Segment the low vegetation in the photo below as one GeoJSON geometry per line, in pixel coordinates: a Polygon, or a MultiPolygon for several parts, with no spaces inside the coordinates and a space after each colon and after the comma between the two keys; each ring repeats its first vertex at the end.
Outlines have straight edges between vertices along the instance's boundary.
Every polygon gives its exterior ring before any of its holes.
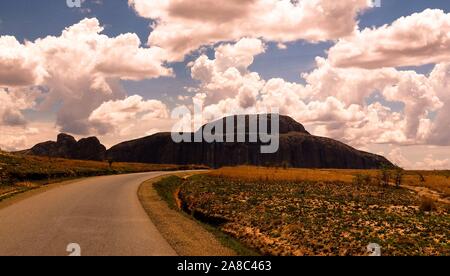
{"type": "MultiPolygon", "coordinates": [[[[203,175],[195,176],[183,182],[179,191],[179,197],[182,207],[185,211],[237,239],[245,245],[267,255],[366,255],[367,244],[377,243],[381,246],[383,255],[450,255],[450,217],[449,208],[441,205],[429,198],[422,198],[413,191],[400,187],[406,183],[410,184],[413,177],[417,177],[417,173],[392,170],[383,171],[333,170],[306,170],[242,167],[238,168],[226,168],[203,175]],[[386,174],[392,182],[386,181],[386,174]]],[[[425,184],[432,175],[425,173],[425,184]]],[[[445,177],[437,173],[436,177],[445,177]]]]}
{"type": "MultiPolygon", "coordinates": [[[[162,179],[154,184],[153,186],[158,194],[168,205],[172,209],[178,211],[182,211],[183,206],[179,198],[179,194],[181,186],[188,180],[186,180],[177,176],[170,176],[162,179]]],[[[213,226],[197,220],[203,229],[213,234],[216,240],[218,240],[221,244],[227,248],[231,249],[235,254],[242,256],[252,256],[259,255],[258,253],[244,246],[238,241],[232,237],[224,233],[218,229],[213,226]]],[[[165,217],[164,221],[168,220],[173,219],[173,215],[169,218],[165,217]]],[[[193,240],[189,242],[194,242],[198,244],[200,242],[193,240]]],[[[203,253],[195,252],[195,256],[203,253]]],[[[182,242],[183,244],[187,243],[186,240],[182,242]]],[[[178,243],[175,247],[180,246],[178,243]]],[[[204,241],[200,241],[201,244],[204,241]]],[[[191,217],[195,219],[195,217],[191,217]]]]}
{"type": "Polygon", "coordinates": [[[216,176],[238,179],[252,180],[253,181],[260,180],[269,181],[267,180],[300,181],[306,180],[309,181],[339,181],[347,183],[370,182],[375,184],[384,185],[408,186],[428,188],[441,194],[442,197],[450,199],[450,171],[407,171],[399,169],[393,169],[383,168],[379,170],[342,170],[320,169],[269,168],[261,167],[242,166],[240,167],[230,167],[224,168],[211,172],[211,175],[216,176]]]}
{"type": "Polygon", "coordinates": [[[403,181],[404,185],[416,187],[425,187],[434,191],[438,192],[445,198],[450,199],[450,171],[409,171],[405,173],[403,181]]]}
{"type": "Polygon", "coordinates": [[[169,171],[193,169],[204,169],[204,166],[188,166],[168,165],[121,163],[85,161],[61,159],[57,158],[40,157],[30,156],[0,152],[0,200],[10,195],[36,188],[51,183],[63,180],[83,177],[118,174],[131,173],[154,171],[169,171]]]}
{"type": "Polygon", "coordinates": [[[279,180],[288,181],[301,181],[305,180],[312,181],[339,181],[351,183],[353,180],[356,174],[367,174],[375,176],[376,172],[369,170],[340,170],[337,174],[337,170],[315,169],[274,168],[262,167],[239,166],[241,167],[228,167],[213,171],[209,174],[212,176],[216,176],[244,180],[249,180],[254,181],[258,180],[265,181],[275,181],[279,180]]]}

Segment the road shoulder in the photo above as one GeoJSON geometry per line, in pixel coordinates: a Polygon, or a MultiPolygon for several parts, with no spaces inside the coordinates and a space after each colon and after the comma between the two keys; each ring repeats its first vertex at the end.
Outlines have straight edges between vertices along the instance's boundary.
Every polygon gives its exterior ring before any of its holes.
{"type": "Polygon", "coordinates": [[[144,182],[140,187],[138,192],[138,196],[144,209],[161,234],[169,243],[180,256],[233,256],[237,255],[234,251],[222,245],[214,236],[195,221],[175,210],[171,209],[165,201],[161,199],[154,187],[153,184],[168,176],[162,176],[144,182]]]}

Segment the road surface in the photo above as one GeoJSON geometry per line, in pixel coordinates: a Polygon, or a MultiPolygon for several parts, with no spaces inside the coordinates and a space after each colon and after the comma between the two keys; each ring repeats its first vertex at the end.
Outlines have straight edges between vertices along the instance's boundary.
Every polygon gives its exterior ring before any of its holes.
{"type": "Polygon", "coordinates": [[[66,256],[70,254],[67,250],[68,244],[79,244],[81,251],[81,255],[92,256],[115,256],[119,255],[134,256],[159,256],[176,255],[176,253],[158,231],[145,212],[141,205],[137,196],[137,191],[141,183],[147,180],[167,173],[154,172],[138,174],[96,177],[78,181],[72,184],[63,185],[24,200],[0,210],[0,256],[28,255],[39,256],[66,256]]]}

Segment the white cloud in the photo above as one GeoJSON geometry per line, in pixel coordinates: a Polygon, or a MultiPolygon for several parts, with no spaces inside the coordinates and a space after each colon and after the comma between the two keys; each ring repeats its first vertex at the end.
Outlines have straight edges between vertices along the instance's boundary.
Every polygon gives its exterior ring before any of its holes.
{"type": "MultiPolygon", "coordinates": [[[[419,144],[428,143],[434,124],[430,118],[431,112],[441,112],[443,104],[435,87],[436,82],[442,84],[442,80],[436,81],[437,76],[442,74],[437,72],[430,77],[411,71],[402,71],[392,68],[385,68],[373,70],[352,68],[335,68],[327,59],[317,58],[317,68],[308,74],[303,74],[307,85],[288,82],[282,79],[263,80],[258,73],[249,71],[248,68],[256,55],[260,54],[261,50],[251,51],[238,51],[243,43],[240,41],[235,44],[225,44],[216,48],[215,59],[210,59],[204,55],[192,63],[192,77],[200,81],[197,97],[204,102],[207,118],[216,118],[231,113],[237,109],[250,113],[263,108],[278,107],[281,113],[292,116],[299,121],[317,130],[322,134],[356,146],[364,147],[372,143],[419,144]],[[402,103],[404,107],[400,110],[394,110],[382,104],[381,100],[402,103]],[[383,99],[368,104],[367,99],[378,91],[383,99]],[[239,59],[232,58],[236,51],[240,53],[239,59]],[[229,55],[222,55],[225,48],[229,55]],[[224,61],[224,56],[230,57],[224,61]]],[[[244,39],[247,45],[260,45],[257,39],[244,39]]],[[[248,47],[248,49],[262,49],[259,47],[248,47]]],[[[441,127],[440,132],[448,132],[441,127]]]]}
{"type": "Polygon", "coordinates": [[[44,69],[40,65],[40,58],[32,51],[30,51],[28,47],[29,43],[22,44],[17,41],[15,37],[9,36],[0,36],[0,86],[8,86],[12,87],[28,85],[38,83],[42,81],[46,73],[44,69]]]}
{"type": "Polygon", "coordinates": [[[33,86],[38,85],[46,90],[44,99],[38,106],[41,110],[48,109],[58,106],[57,117],[57,123],[63,131],[78,134],[87,134],[93,130],[88,120],[88,115],[105,101],[125,98],[126,94],[121,85],[119,80],[139,80],[172,75],[172,71],[164,66],[164,58],[161,49],[157,47],[143,48],[137,35],[129,33],[120,35],[112,38],[102,34],[103,29],[96,18],[82,20],[76,24],[65,29],[59,37],[49,36],[31,42],[19,43],[15,38],[6,36],[0,37],[0,85],[10,86],[33,86]]]}
{"type": "Polygon", "coordinates": [[[25,149],[30,148],[36,144],[45,141],[54,140],[58,133],[58,130],[54,123],[42,122],[29,122],[26,127],[20,126],[16,126],[0,125],[0,149],[7,151],[16,151],[25,149]]]}
{"type": "Polygon", "coordinates": [[[396,148],[391,150],[387,156],[389,160],[402,167],[406,169],[429,170],[446,170],[450,169],[450,159],[437,159],[431,154],[427,154],[422,160],[414,162],[405,157],[401,149],[400,148],[396,148]]]}
{"type": "Polygon", "coordinates": [[[420,13],[416,13],[406,17],[402,17],[398,19],[390,25],[385,25],[378,28],[369,28],[356,32],[352,35],[339,39],[338,43],[329,50],[329,59],[334,66],[343,67],[379,68],[384,67],[416,66],[450,61],[450,15],[441,10],[437,10],[427,9],[420,13]]]}
{"type": "Polygon", "coordinates": [[[427,76],[411,71],[402,71],[392,68],[375,69],[371,70],[354,68],[337,68],[331,65],[330,62],[322,58],[317,59],[318,68],[308,74],[303,74],[307,82],[307,86],[314,98],[321,99],[331,96],[335,97],[347,105],[356,104],[362,106],[366,104],[367,98],[377,91],[380,91],[385,100],[392,102],[399,102],[404,104],[404,109],[402,113],[404,120],[402,124],[397,126],[397,131],[400,126],[405,138],[404,143],[413,143],[418,142],[419,130],[423,130],[426,120],[431,112],[438,110],[442,107],[442,103],[432,86],[432,82],[427,76]]]}
{"type": "Polygon", "coordinates": [[[154,20],[148,44],[158,46],[167,50],[169,60],[182,60],[185,55],[204,45],[211,45],[223,41],[236,41],[243,37],[258,37],[271,41],[282,43],[300,40],[317,41],[331,40],[352,34],[357,27],[356,17],[358,13],[372,6],[370,0],[304,0],[300,1],[282,0],[199,0],[195,1],[187,0],[128,0],[129,4],[133,7],[140,16],[154,20]]]}
{"type": "Polygon", "coordinates": [[[258,90],[262,88],[263,83],[257,73],[248,72],[247,68],[253,63],[255,56],[264,52],[265,47],[261,40],[244,38],[235,44],[225,44],[216,48],[215,59],[211,60],[205,55],[200,56],[196,61],[192,63],[191,72],[192,78],[201,81],[200,91],[208,93],[205,100],[205,104],[215,103],[223,99],[235,97],[239,95],[240,99],[239,106],[243,107],[253,105],[256,99],[254,97],[258,90]]]}
{"type": "Polygon", "coordinates": [[[118,135],[121,137],[127,136],[125,137],[145,135],[150,132],[154,131],[156,124],[160,129],[170,127],[169,113],[167,106],[160,101],[154,100],[144,100],[141,96],[135,95],[121,100],[109,101],[104,103],[94,110],[89,117],[89,121],[94,125],[98,132],[102,135],[106,134],[110,136],[118,135]]]}
{"type": "Polygon", "coordinates": [[[416,168],[425,168],[431,170],[446,170],[450,169],[450,159],[435,159],[433,155],[429,154],[424,158],[425,159],[421,162],[417,162],[415,165],[416,168]]]}
{"type": "Polygon", "coordinates": [[[0,89],[0,128],[3,126],[25,126],[27,122],[26,121],[21,111],[32,108],[35,104],[35,100],[39,93],[30,89],[31,90],[17,88],[9,89],[0,89]]]}
{"type": "Polygon", "coordinates": [[[429,143],[437,145],[450,145],[450,77],[450,63],[444,63],[436,65],[434,69],[430,75],[430,80],[434,91],[436,91],[436,94],[443,103],[443,106],[437,111],[436,116],[432,123],[430,134],[429,143]]]}

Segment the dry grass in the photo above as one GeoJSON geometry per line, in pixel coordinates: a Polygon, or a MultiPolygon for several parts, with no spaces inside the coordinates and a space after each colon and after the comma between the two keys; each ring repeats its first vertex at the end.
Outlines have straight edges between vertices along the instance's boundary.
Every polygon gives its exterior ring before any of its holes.
{"type": "MultiPolygon", "coordinates": [[[[379,170],[359,170],[315,169],[294,169],[274,168],[260,167],[242,166],[240,167],[229,167],[216,170],[209,173],[212,176],[217,176],[235,179],[240,179],[254,181],[318,181],[328,181],[326,182],[338,181],[348,183],[353,183],[359,177],[370,179],[376,183],[380,172],[379,170]]],[[[404,185],[419,187],[424,187],[439,192],[444,197],[450,198],[450,171],[405,171],[402,183],[404,185]]],[[[390,171],[392,182],[395,171],[390,171]]]]}
{"type": "MultiPolygon", "coordinates": [[[[180,197],[189,212],[218,227],[222,231],[238,239],[244,244],[266,255],[367,255],[366,248],[369,243],[377,243],[381,245],[383,255],[450,255],[450,214],[446,208],[438,208],[432,200],[423,201],[416,193],[407,189],[399,189],[392,185],[384,186],[361,182],[358,186],[347,182],[335,181],[338,170],[317,182],[310,178],[303,181],[277,180],[261,181],[257,175],[246,174],[247,179],[239,179],[242,169],[232,175],[232,170],[222,170],[222,176],[217,176],[217,171],[212,175],[195,176],[183,184],[180,193],[180,197]]],[[[291,175],[278,173],[272,178],[291,177],[291,175]]],[[[316,179],[325,175],[320,171],[312,176],[316,179]]],[[[286,170],[296,173],[306,170],[286,170]]]]}
{"type": "Polygon", "coordinates": [[[249,180],[254,181],[258,180],[267,181],[273,181],[277,180],[282,181],[339,181],[348,183],[352,183],[356,175],[361,174],[365,174],[374,177],[378,174],[376,170],[340,170],[318,169],[295,169],[273,168],[261,167],[241,166],[239,167],[228,167],[216,170],[209,173],[210,175],[237,179],[249,180]]]}
{"type": "Polygon", "coordinates": [[[0,186],[0,195],[9,193],[15,191],[15,188],[10,186],[0,186]]]}
{"type": "Polygon", "coordinates": [[[404,184],[411,186],[421,187],[425,187],[440,193],[445,197],[450,198],[450,176],[447,171],[418,172],[412,171],[405,175],[404,184]]]}
{"type": "Polygon", "coordinates": [[[19,182],[14,185],[15,187],[22,188],[32,188],[30,189],[36,188],[40,186],[39,184],[27,181],[23,182],[19,182]]]}
{"type": "Polygon", "coordinates": [[[123,163],[113,163],[111,167],[108,162],[85,161],[43,157],[30,156],[0,152],[0,200],[2,199],[2,195],[21,192],[66,179],[94,176],[144,172],[155,171],[170,171],[194,169],[204,169],[206,166],[185,166],[157,164],[123,163]]]}

